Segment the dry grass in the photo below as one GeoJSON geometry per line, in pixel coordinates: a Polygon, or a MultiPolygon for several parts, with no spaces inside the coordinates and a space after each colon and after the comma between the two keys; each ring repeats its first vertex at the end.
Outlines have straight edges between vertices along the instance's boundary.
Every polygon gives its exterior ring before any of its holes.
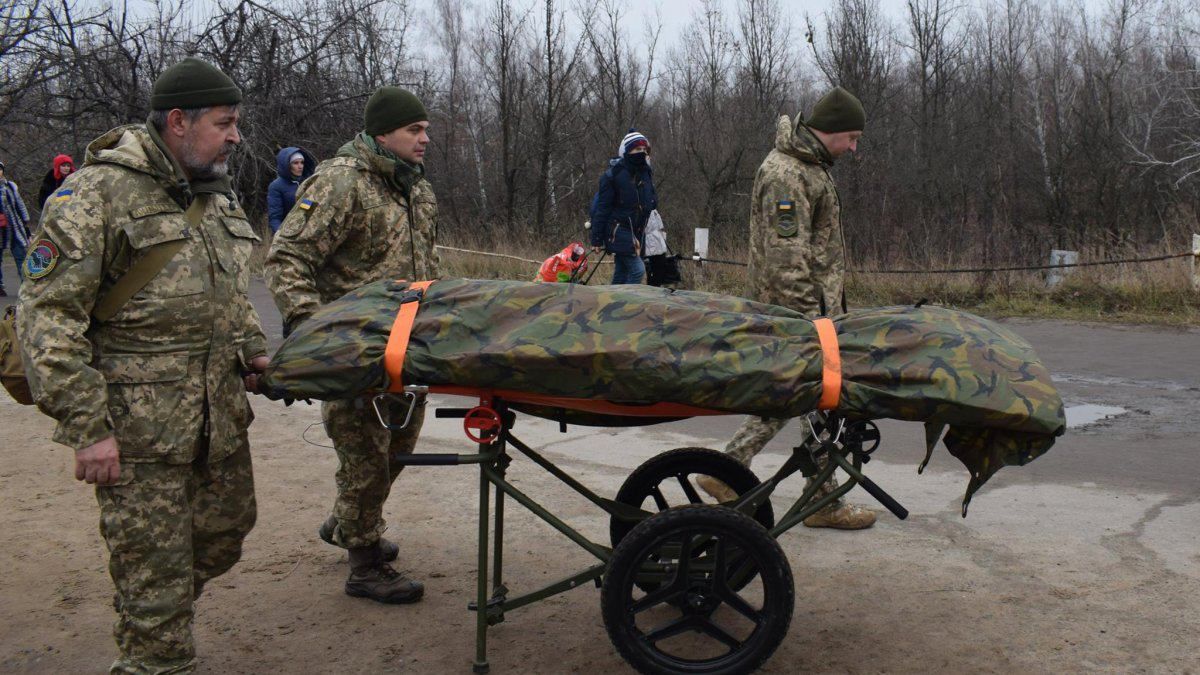
{"type": "MultiPolygon", "coordinates": [[[[1041,272],[1008,272],[988,274],[957,274],[889,275],[858,273],[849,275],[847,291],[851,308],[915,303],[923,299],[933,304],[957,308],[993,317],[1017,316],[1184,326],[1200,326],[1200,292],[1192,290],[1190,262],[1187,258],[1161,262],[1078,268],[1058,288],[1048,290],[1041,272]]],[[[538,264],[452,251],[441,252],[446,276],[486,279],[532,280],[538,264]]],[[[702,266],[690,261],[681,261],[684,288],[735,295],[745,292],[745,267],[709,263],[702,266]]],[[[511,242],[493,247],[462,246],[539,261],[555,252],[528,242],[511,242]]],[[[612,265],[606,260],[591,283],[606,283],[611,276],[612,265]]],[[[712,257],[740,261],[746,256],[740,252],[711,252],[712,257]]],[[[265,247],[255,255],[256,270],[265,256],[265,247]]],[[[912,268],[898,262],[896,268],[912,268]]]]}

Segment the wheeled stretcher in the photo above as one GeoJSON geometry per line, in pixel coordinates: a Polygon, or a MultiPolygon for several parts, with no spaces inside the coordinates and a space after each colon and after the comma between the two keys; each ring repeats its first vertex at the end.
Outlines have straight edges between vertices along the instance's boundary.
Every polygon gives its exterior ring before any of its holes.
{"type": "Polygon", "coordinates": [[[573,410],[604,417],[603,423],[628,425],[679,418],[684,414],[724,414],[716,411],[684,410],[673,404],[631,406],[447,386],[407,386],[399,393],[380,394],[372,398],[381,423],[390,428],[388,409],[391,398],[409,401],[409,412],[419,396],[431,393],[477,397],[478,405],[468,408],[441,407],[434,410],[438,418],[462,418],[465,435],[479,447],[471,454],[414,454],[398,459],[405,465],[479,465],[478,579],[474,601],[468,607],[477,613],[475,672],[488,672],[487,629],[506,620],[506,612],[593,582],[601,591],[603,620],[615,648],[634,668],[647,673],[749,673],[770,658],[787,633],[793,609],[794,593],[790,564],[775,539],[859,484],[901,520],[909,512],[861,471],[880,441],[878,428],[868,421],[849,422],[835,413],[815,412],[802,418],[806,438],[775,473],[761,482],[749,469],[724,454],[706,448],[679,448],[654,456],[632,472],[613,499],[600,496],[518,438],[514,430],[521,408],[549,418],[573,410]],[[513,499],[597,559],[594,565],[543,587],[514,595],[503,580],[505,497],[513,499]],[[505,479],[514,453],[525,456],[609,515],[609,541],[593,541],[505,479]],[[797,472],[817,478],[778,519],[770,499],[780,483],[797,472]],[[692,481],[705,474],[720,479],[740,495],[736,501],[720,505],[707,503],[692,481]],[[834,493],[818,496],[818,487],[839,467],[849,476],[834,493]]]}
{"type": "Polygon", "coordinates": [[[503,621],[509,611],[590,582],[600,585],[604,623],[616,649],[638,670],[657,673],[747,672],[767,661],[788,630],[794,598],[792,572],[775,538],[859,485],[899,518],[907,517],[904,508],[861,472],[881,439],[872,420],[887,417],[926,422],[928,451],[941,440],[972,473],[964,503],[1001,466],[1028,462],[1048,449],[1064,428],[1061,400],[1031,347],[995,323],[953,310],[913,307],[863,311],[812,321],[786,309],[708,294],[653,289],[444,279],[430,283],[378,282],[327,305],[294,332],[275,355],[260,384],[270,398],[371,398],[382,425],[391,428],[391,408],[407,401],[410,413],[422,394],[472,396],[477,406],[436,409],[437,417],[459,417],[477,452],[462,454],[414,454],[399,461],[416,465],[476,464],[479,468],[479,515],[476,671],[487,671],[487,628],[503,621]],[[558,421],[564,431],[570,425],[636,425],[703,415],[747,414],[802,418],[807,433],[780,468],[763,480],[728,456],[702,448],[679,448],[651,458],[631,473],[613,499],[599,496],[518,438],[514,431],[519,412],[558,421]],[[512,498],[593,556],[597,562],[580,572],[531,592],[512,595],[503,580],[505,499],[512,498]],[[610,516],[609,541],[594,542],[505,479],[514,454],[524,455],[610,516]],[[770,498],[782,481],[797,473],[817,479],[778,517],[770,498]],[[705,504],[692,481],[705,474],[729,484],[739,498],[723,505],[705,504]],[[820,485],[838,468],[850,476],[836,491],[818,496],[820,485]]]}

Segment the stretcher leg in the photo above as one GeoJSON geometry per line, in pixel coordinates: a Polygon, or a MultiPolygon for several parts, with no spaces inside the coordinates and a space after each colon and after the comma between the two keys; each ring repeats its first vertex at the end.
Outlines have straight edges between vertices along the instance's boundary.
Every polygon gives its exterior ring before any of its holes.
{"type": "Polygon", "coordinates": [[[488,672],[490,668],[486,654],[488,618],[486,609],[488,605],[488,543],[490,487],[485,464],[480,464],[479,503],[479,531],[478,535],[477,606],[476,616],[477,622],[476,657],[473,666],[473,672],[479,674],[488,672]]]}

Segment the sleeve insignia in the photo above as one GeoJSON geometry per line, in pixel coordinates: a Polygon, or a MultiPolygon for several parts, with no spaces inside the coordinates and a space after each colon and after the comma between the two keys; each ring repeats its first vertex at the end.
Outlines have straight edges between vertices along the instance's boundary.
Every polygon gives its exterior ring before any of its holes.
{"type": "Polygon", "coordinates": [[[306,198],[301,200],[298,204],[299,208],[303,210],[310,210],[318,205],[317,203],[310,199],[306,198]]]}
{"type": "Polygon", "coordinates": [[[58,247],[48,239],[40,239],[29,249],[24,262],[24,269],[25,277],[29,279],[39,279],[48,275],[56,268],[60,255],[58,247]]]}
{"type": "Polygon", "coordinates": [[[73,190],[68,188],[63,188],[54,193],[53,200],[59,202],[65,201],[70,199],[73,194],[73,190]]]}
{"type": "Polygon", "coordinates": [[[780,200],[776,202],[775,219],[775,223],[777,232],[780,237],[790,237],[795,236],[798,232],[798,228],[795,217],[794,202],[791,200],[780,200]]]}

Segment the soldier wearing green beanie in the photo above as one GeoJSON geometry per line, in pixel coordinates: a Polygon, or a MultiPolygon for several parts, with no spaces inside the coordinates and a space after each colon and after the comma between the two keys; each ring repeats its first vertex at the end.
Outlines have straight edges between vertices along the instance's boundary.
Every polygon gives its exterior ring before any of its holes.
{"type": "MultiPolygon", "coordinates": [[[[296,193],[296,205],[283,220],[264,266],[264,277],[284,320],[286,333],[323,305],[368,283],[383,279],[425,280],[440,277],[440,262],[435,246],[437,204],[423,166],[429,124],[426,109],[412,92],[388,85],[375,91],[366,104],[363,131],[341,147],[334,157],[321,163],[296,193]]],[[[413,451],[424,419],[423,398],[405,429],[393,432],[380,426],[373,408],[350,401],[329,401],[322,405],[322,416],[339,461],[336,478],[337,494],[331,513],[317,532],[326,543],[348,549],[350,573],[343,590],[349,595],[387,603],[409,603],[422,599],[424,585],[399,573],[388,564],[399,556],[399,545],[384,538],[383,506],[403,467],[393,459],[413,451]]],[[[392,409],[397,428],[404,420],[404,410],[392,409]]]]}
{"type": "Polygon", "coordinates": [[[829,134],[842,132],[861,131],[865,128],[866,119],[864,109],[860,101],[851,93],[840,87],[836,87],[818,101],[813,107],[812,114],[804,123],[810,128],[829,134]]]}
{"type": "Polygon", "coordinates": [[[88,144],[85,162],[48,199],[26,263],[18,317],[29,380],[40,409],[58,421],[53,440],[74,449],[76,478],[96,485],[100,530],[109,551],[109,571],[116,591],[114,635],[119,652],[111,673],[185,673],[195,668],[193,633],[194,602],[209,581],[227,572],[240,559],[243,540],[255,523],[256,509],[247,429],[253,417],[245,391],[254,389],[255,376],[242,372],[266,369],[266,338],[246,294],[253,243],[258,239],[230,186],[225,161],[241,139],[237,128],[240,91],[225,74],[197,58],[168,67],[153,85],[149,123],[115,128],[88,144]]]}
{"type": "MultiPolygon", "coordinates": [[[[794,125],[786,115],[777,120],[776,145],[758,169],[753,185],[750,218],[750,256],[748,297],[761,302],[785,306],[809,316],[834,315],[845,311],[843,280],[845,264],[838,192],[827,169],[845,152],[854,152],[867,120],[861,102],[846,90],[836,86],[815,104],[807,121],[799,114],[794,125]]],[[[751,460],[790,420],[749,417],[726,447],[725,452],[749,467],[751,460]]],[[[805,526],[856,529],[870,527],[877,519],[873,511],[840,499],[804,520],[805,526]]],[[[726,484],[706,475],[696,480],[699,486],[721,502],[738,497],[726,484]]],[[[818,498],[837,489],[836,479],[832,478],[818,488],[818,498]]]]}

